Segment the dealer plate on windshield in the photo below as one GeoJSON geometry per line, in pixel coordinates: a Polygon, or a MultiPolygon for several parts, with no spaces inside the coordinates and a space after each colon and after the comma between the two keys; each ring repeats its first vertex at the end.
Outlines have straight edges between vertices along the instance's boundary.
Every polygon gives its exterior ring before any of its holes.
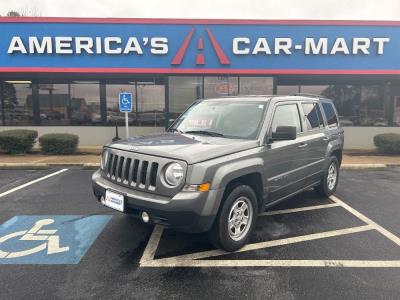
{"type": "Polygon", "coordinates": [[[122,212],[124,212],[124,196],[121,194],[116,193],[108,190],[106,190],[106,192],[105,199],[103,203],[104,205],[119,211],[122,212]]]}

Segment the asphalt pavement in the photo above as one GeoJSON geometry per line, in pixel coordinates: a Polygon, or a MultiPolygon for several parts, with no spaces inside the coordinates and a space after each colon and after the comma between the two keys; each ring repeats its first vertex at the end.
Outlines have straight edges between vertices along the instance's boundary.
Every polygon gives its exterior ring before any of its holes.
{"type": "Polygon", "coordinates": [[[93,197],[90,178],[93,171],[76,168],[39,170],[0,170],[0,299],[81,299],[85,298],[108,299],[134,298],[161,299],[199,298],[304,299],[322,298],[335,299],[398,299],[400,294],[400,220],[398,216],[400,209],[400,168],[393,167],[378,171],[370,170],[342,171],[337,192],[331,199],[320,199],[310,190],[283,202],[259,217],[256,229],[248,246],[240,252],[228,254],[215,249],[208,243],[204,234],[189,234],[144,224],[138,220],[100,205],[93,197]]]}

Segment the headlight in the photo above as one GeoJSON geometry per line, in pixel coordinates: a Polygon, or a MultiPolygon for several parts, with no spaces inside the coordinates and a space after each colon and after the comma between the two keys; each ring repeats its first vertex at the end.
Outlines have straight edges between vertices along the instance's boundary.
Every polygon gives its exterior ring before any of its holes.
{"type": "Polygon", "coordinates": [[[104,169],[106,167],[109,154],[108,151],[103,151],[100,165],[101,169],[104,169]]]}
{"type": "Polygon", "coordinates": [[[179,185],[182,182],[184,174],[184,171],[181,165],[177,163],[170,163],[165,170],[164,178],[165,178],[166,183],[170,185],[175,187],[179,185]]]}

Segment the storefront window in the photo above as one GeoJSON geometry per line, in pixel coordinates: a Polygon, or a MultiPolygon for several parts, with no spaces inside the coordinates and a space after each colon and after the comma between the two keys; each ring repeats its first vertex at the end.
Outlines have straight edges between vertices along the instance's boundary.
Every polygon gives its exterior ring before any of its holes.
{"type": "Polygon", "coordinates": [[[2,119],[0,123],[4,125],[32,125],[33,116],[32,101],[32,86],[31,82],[26,82],[6,81],[2,83],[1,90],[2,90],[1,105],[2,119]]]}
{"type": "Polygon", "coordinates": [[[136,121],[136,126],[165,126],[165,86],[162,84],[151,83],[145,82],[137,82],[137,100],[136,104],[138,113],[136,121]]]}
{"type": "Polygon", "coordinates": [[[331,85],[278,85],[278,94],[282,95],[286,94],[302,93],[306,94],[321,95],[333,100],[340,118],[340,122],[342,126],[389,126],[390,120],[389,116],[390,112],[389,97],[384,91],[384,84],[379,85],[375,84],[370,85],[348,84],[333,84],[331,85]]]}
{"type": "Polygon", "coordinates": [[[71,94],[71,112],[70,119],[72,125],[101,125],[100,102],[100,89],[99,82],[96,81],[92,82],[83,82],[75,81],[70,84],[71,94]]]}
{"type": "Polygon", "coordinates": [[[188,76],[169,76],[169,111],[170,117],[175,118],[181,113],[187,109],[195,100],[202,98],[202,77],[188,76]]]}
{"type": "MultiPolygon", "coordinates": [[[[124,125],[125,119],[125,114],[119,112],[119,93],[127,92],[133,94],[133,101],[136,93],[135,90],[135,82],[127,83],[114,84],[110,84],[112,83],[106,85],[106,95],[107,117],[107,125],[113,125],[117,124],[120,125],[124,125]]],[[[128,116],[129,124],[133,125],[136,118],[136,106],[134,101],[132,109],[132,113],[129,113],[128,116]]]]}
{"type": "Polygon", "coordinates": [[[273,78],[271,77],[240,77],[240,95],[272,95],[273,93],[273,78]]]}
{"type": "Polygon", "coordinates": [[[165,85],[157,80],[142,80],[140,81],[118,82],[110,82],[106,85],[107,119],[107,124],[112,125],[116,124],[121,125],[125,124],[125,114],[119,112],[119,93],[124,92],[132,93],[133,101],[132,113],[128,113],[128,121],[131,126],[150,126],[157,127],[165,126],[165,85]]]}
{"type": "Polygon", "coordinates": [[[296,85],[278,85],[277,88],[277,95],[292,95],[300,92],[300,86],[296,85]]]}
{"type": "Polygon", "coordinates": [[[70,102],[68,84],[39,83],[38,87],[39,91],[40,119],[41,124],[49,126],[54,125],[69,125],[70,106],[70,102]]]}
{"type": "Polygon", "coordinates": [[[238,95],[238,77],[218,76],[214,76],[210,77],[204,77],[204,98],[216,98],[226,96],[238,95]]]}

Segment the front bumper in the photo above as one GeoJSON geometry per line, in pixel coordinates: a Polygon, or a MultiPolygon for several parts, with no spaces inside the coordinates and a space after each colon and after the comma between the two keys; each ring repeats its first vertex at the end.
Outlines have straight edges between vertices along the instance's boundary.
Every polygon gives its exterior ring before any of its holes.
{"type": "Polygon", "coordinates": [[[104,196],[107,189],[117,192],[124,195],[125,201],[126,213],[131,214],[137,217],[144,211],[148,213],[150,217],[150,222],[166,226],[171,227],[177,230],[189,232],[202,232],[207,231],[211,228],[218,209],[220,190],[211,190],[207,192],[180,192],[173,197],[167,197],[130,189],[116,184],[100,176],[100,171],[96,171],[92,177],[92,181],[93,191],[98,201],[104,196]]]}

